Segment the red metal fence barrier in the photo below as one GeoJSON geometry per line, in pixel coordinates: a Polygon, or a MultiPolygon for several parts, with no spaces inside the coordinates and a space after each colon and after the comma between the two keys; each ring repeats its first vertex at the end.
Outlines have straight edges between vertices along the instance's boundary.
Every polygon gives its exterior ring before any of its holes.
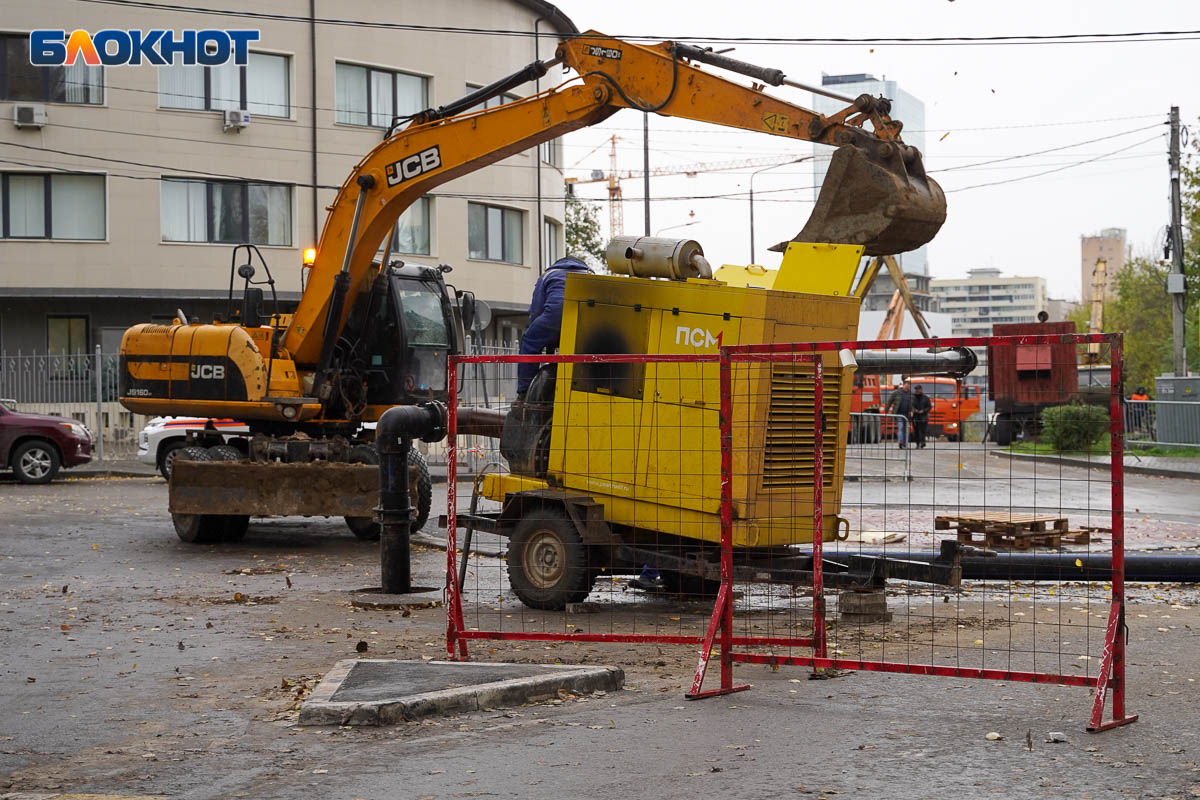
{"type": "Polygon", "coordinates": [[[447,569],[448,652],[466,659],[470,639],[611,643],[700,648],[690,698],[736,691],[734,663],[807,666],[820,671],[856,670],[1093,687],[1096,692],[1087,727],[1094,732],[1134,721],[1125,708],[1125,619],[1121,336],[1052,335],[738,346],[693,355],[475,356],[452,358],[448,514],[447,569]],[[475,406],[510,407],[514,365],[552,363],[572,372],[548,412],[550,463],[537,464],[542,483],[503,483],[512,466],[491,441],[456,436],[460,391],[475,406]],[[549,516],[585,531],[587,587],[571,585],[571,602],[534,594],[512,581],[538,571],[549,582],[559,574],[552,558],[533,563],[530,554],[554,551],[498,522],[528,490],[540,502],[569,494],[577,510],[549,516]],[[970,348],[988,360],[990,391],[974,394],[964,382],[919,372],[952,348],[970,348]],[[1063,430],[1069,425],[1104,423],[1108,438],[1072,457],[1084,467],[1044,460],[1045,441],[1063,430]],[[889,402],[901,378],[933,395],[930,412],[908,424],[889,402]],[[464,555],[458,528],[492,539],[464,555]],[[720,686],[704,690],[707,664],[719,656],[720,686]],[[1049,551],[1056,562],[1036,564],[1026,556],[1049,551]],[[993,442],[964,441],[968,431],[985,432],[993,442]],[[471,480],[459,485],[459,466],[470,468],[471,480]],[[517,553],[505,547],[507,535],[519,539],[517,553]],[[700,517],[672,510],[677,506],[697,509],[700,517]],[[459,511],[459,490],[472,506],[459,511]],[[879,456],[904,451],[905,461],[879,456]],[[653,477],[678,473],[676,483],[653,477]]]}

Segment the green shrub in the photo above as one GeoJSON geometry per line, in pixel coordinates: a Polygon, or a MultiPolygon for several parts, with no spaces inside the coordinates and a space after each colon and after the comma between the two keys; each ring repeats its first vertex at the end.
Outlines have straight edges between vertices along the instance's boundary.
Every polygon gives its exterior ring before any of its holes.
{"type": "Polygon", "coordinates": [[[1098,406],[1090,405],[1068,405],[1048,408],[1042,412],[1043,428],[1043,439],[1059,452],[1076,451],[1086,451],[1109,430],[1110,420],[1108,411],[1098,406]]]}

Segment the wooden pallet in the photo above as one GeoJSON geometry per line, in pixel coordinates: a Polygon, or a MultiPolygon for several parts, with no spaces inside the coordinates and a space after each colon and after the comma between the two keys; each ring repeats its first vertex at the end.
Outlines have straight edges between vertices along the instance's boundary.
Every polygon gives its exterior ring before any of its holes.
{"type": "Polygon", "coordinates": [[[991,549],[1000,548],[1018,550],[1028,550],[1035,547],[1060,548],[1065,532],[1053,531],[1034,532],[1028,531],[1012,533],[978,532],[960,527],[957,531],[957,539],[960,543],[981,546],[991,549]]]}
{"type": "Polygon", "coordinates": [[[955,529],[958,541],[964,544],[981,544],[987,548],[1002,548],[1018,550],[1026,550],[1036,547],[1060,548],[1064,540],[1074,544],[1086,544],[1090,542],[1093,529],[1070,531],[1068,518],[1049,515],[1022,514],[1002,511],[984,511],[960,515],[942,515],[935,517],[935,529],[942,530],[955,529]]]}
{"type": "Polygon", "coordinates": [[[1046,515],[1022,514],[1004,511],[984,511],[958,515],[940,515],[935,518],[935,529],[967,528],[977,532],[1017,533],[1024,532],[1043,532],[1050,531],[1067,532],[1069,528],[1068,518],[1046,515]]]}

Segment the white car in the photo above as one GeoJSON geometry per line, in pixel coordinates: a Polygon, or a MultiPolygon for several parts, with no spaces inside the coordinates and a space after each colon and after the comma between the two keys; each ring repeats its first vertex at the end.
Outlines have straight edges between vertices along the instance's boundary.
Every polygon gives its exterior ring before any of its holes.
{"type": "Polygon", "coordinates": [[[199,433],[210,423],[218,430],[227,443],[232,439],[249,436],[249,428],[242,422],[231,419],[218,419],[175,417],[154,417],[139,434],[137,460],[149,464],[155,465],[164,478],[169,480],[172,463],[178,451],[186,445],[186,439],[189,432],[199,433]]]}

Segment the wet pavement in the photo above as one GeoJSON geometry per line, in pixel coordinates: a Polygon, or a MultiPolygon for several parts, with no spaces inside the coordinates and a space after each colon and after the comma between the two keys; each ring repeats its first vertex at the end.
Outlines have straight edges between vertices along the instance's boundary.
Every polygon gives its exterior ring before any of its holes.
{"type": "MultiPolygon", "coordinates": [[[[1133,726],[1092,737],[1082,732],[1091,698],[1085,688],[864,673],[811,682],[805,669],[738,666],[736,676],[755,685],[750,692],[692,703],[681,700],[696,663],[695,646],[472,641],[474,658],[523,663],[609,663],[626,670],[627,690],[449,717],[383,731],[300,726],[297,705],[332,664],[347,658],[444,658],[445,609],[388,612],[353,608],[351,592],[378,580],[378,549],[353,537],[338,519],[257,521],[243,543],[191,546],[176,539],[165,511],[166,486],[156,478],[74,480],[69,478],[38,488],[0,479],[0,774],[0,791],[119,792],[185,798],[250,797],[589,797],[602,793],[740,797],[779,793],[802,796],[1182,798],[1200,794],[1200,763],[1194,718],[1200,625],[1195,586],[1140,586],[1130,589],[1130,709],[1143,717],[1133,726]],[[1066,731],[1067,742],[1045,742],[1050,731],[1066,731]]],[[[990,664],[1018,652],[1059,655],[1054,671],[1093,670],[1105,586],[1012,586],[1005,594],[976,585],[959,594],[919,587],[893,589],[894,625],[831,631],[832,644],[842,652],[990,664]]],[[[847,484],[846,513],[907,509],[902,528],[921,545],[935,508],[1010,497],[1032,506],[1106,515],[1107,480],[1084,470],[994,464],[980,448],[920,450],[912,458],[916,481],[847,484]]],[[[624,576],[608,577],[588,601],[602,611],[569,615],[525,610],[506,590],[502,560],[474,558],[468,625],[499,619],[509,626],[690,632],[704,627],[712,604],[651,597],[630,590],[624,576]]],[[[1131,475],[1125,483],[1131,546],[1194,548],[1200,498],[1191,481],[1131,475]]],[[[744,590],[738,618],[750,630],[811,632],[811,600],[787,587],[744,590]]],[[[445,570],[444,551],[415,548],[414,580],[439,585],[445,570]]]]}

